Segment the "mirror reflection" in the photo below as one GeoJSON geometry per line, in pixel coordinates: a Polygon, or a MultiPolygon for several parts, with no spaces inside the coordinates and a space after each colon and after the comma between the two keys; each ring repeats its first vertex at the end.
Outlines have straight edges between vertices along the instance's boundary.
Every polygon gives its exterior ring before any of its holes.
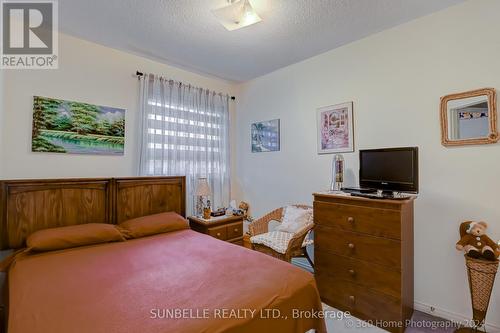
{"type": "Polygon", "coordinates": [[[450,140],[458,140],[482,138],[487,138],[490,132],[489,123],[489,113],[488,96],[484,95],[466,98],[453,100],[448,101],[447,105],[448,119],[448,136],[450,140]]]}

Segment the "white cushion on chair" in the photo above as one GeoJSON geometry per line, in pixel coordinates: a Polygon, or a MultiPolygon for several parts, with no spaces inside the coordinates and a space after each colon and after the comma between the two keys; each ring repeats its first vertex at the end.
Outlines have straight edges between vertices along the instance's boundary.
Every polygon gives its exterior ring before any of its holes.
{"type": "Polygon", "coordinates": [[[284,210],[281,225],[276,228],[277,232],[278,231],[286,232],[294,234],[301,230],[306,226],[313,223],[312,218],[312,209],[305,209],[293,206],[287,206],[284,210]]]}
{"type": "MultiPolygon", "coordinates": [[[[281,254],[285,254],[288,247],[288,244],[294,235],[292,233],[279,231],[273,231],[266,233],[257,235],[250,238],[251,243],[264,245],[268,247],[281,254]]],[[[314,242],[306,237],[303,242],[302,247],[306,246],[314,242]]]]}
{"type": "Polygon", "coordinates": [[[277,229],[281,224],[281,222],[276,220],[271,220],[270,222],[269,220],[268,226],[268,230],[269,232],[277,230],[277,229]]]}

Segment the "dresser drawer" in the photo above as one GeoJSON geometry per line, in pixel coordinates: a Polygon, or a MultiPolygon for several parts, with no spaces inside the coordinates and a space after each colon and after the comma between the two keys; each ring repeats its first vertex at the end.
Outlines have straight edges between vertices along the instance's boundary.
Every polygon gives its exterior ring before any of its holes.
{"type": "Polygon", "coordinates": [[[227,237],[228,241],[230,239],[232,239],[244,236],[243,235],[243,223],[239,222],[241,223],[237,223],[229,225],[226,227],[227,237]]]}
{"type": "Polygon", "coordinates": [[[401,290],[401,275],[398,271],[389,269],[383,266],[362,261],[351,258],[336,255],[320,250],[314,252],[315,258],[315,273],[321,275],[329,277],[332,284],[341,284],[345,281],[352,282],[363,287],[371,289],[386,294],[390,295],[396,298],[400,298],[401,290]]]}
{"type": "MultiPolygon", "coordinates": [[[[401,309],[401,302],[399,299],[362,287],[350,282],[336,283],[331,283],[330,278],[321,274],[317,274],[316,279],[320,295],[324,302],[341,311],[349,311],[353,315],[363,320],[370,320],[377,321],[381,324],[390,324],[394,326],[404,325],[401,309]]],[[[402,329],[390,329],[385,327],[391,331],[402,331],[402,329]]]]}
{"type": "Polygon", "coordinates": [[[360,232],[376,236],[385,237],[396,239],[401,239],[401,230],[400,211],[387,209],[372,208],[314,201],[314,218],[316,224],[339,227],[344,230],[360,232]]]}
{"type": "Polygon", "coordinates": [[[209,235],[219,239],[222,240],[227,240],[227,227],[225,226],[222,226],[218,227],[208,228],[208,233],[209,235]]]}
{"type": "Polygon", "coordinates": [[[390,266],[395,269],[400,270],[401,266],[401,241],[377,237],[342,230],[341,228],[328,227],[321,225],[317,225],[314,232],[315,242],[315,250],[332,252],[332,253],[383,265],[390,266]]]}

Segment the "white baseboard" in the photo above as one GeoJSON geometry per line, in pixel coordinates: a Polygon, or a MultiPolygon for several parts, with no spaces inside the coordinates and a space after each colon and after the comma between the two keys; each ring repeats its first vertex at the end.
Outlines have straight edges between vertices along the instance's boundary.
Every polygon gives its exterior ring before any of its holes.
{"type": "MultiPolygon", "coordinates": [[[[428,314],[446,319],[451,321],[458,322],[468,322],[472,319],[463,315],[459,314],[443,309],[438,308],[432,305],[426,304],[418,301],[414,301],[414,309],[428,314]]],[[[490,324],[486,322],[486,330],[491,333],[496,332],[500,332],[500,326],[490,324]]]]}

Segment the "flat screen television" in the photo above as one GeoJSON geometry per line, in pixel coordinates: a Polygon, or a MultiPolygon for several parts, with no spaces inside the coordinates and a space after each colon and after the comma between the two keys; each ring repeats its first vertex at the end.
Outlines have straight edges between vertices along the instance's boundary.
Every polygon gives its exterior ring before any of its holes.
{"type": "Polygon", "coordinates": [[[418,193],[418,147],[406,147],[404,148],[390,148],[382,149],[360,150],[360,167],[359,171],[360,187],[365,188],[371,188],[388,192],[392,191],[418,193]]]}

